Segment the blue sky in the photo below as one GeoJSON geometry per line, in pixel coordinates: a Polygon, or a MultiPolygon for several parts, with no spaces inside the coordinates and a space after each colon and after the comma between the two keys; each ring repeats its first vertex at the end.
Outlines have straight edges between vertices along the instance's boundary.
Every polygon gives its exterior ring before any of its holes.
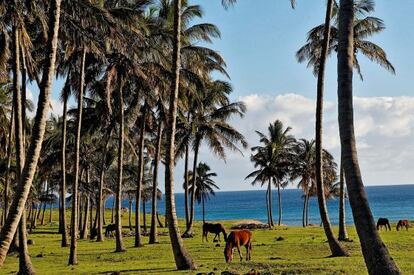
{"type": "MultiPolygon", "coordinates": [[[[305,43],[306,33],[313,27],[323,22],[324,18],[326,0],[298,0],[296,9],[292,11],[288,0],[238,0],[237,5],[226,11],[222,8],[220,0],[190,0],[191,3],[199,4],[203,7],[204,15],[202,21],[216,24],[221,30],[222,38],[210,46],[219,51],[226,60],[234,91],[231,98],[244,101],[247,105],[248,109],[245,119],[232,121],[246,137],[251,147],[258,143],[254,130],[266,131],[268,124],[275,119],[280,119],[287,125],[292,126],[292,132],[298,138],[314,138],[314,105],[316,80],[305,64],[297,64],[295,57],[296,50],[305,43]]],[[[356,133],[360,163],[366,185],[403,184],[414,183],[414,174],[412,170],[414,156],[408,148],[414,148],[414,100],[412,87],[414,51],[414,35],[411,29],[413,19],[410,11],[414,10],[414,0],[377,0],[375,16],[384,20],[387,27],[385,31],[371,39],[385,49],[390,60],[396,68],[397,74],[393,75],[363,57],[359,58],[365,79],[362,83],[358,77],[354,78],[355,111],[356,133]]],[[[245,150],[243,156],[229,152],[226,164],[212,155],[208,148],[202,147],[200,161],[207,162],[218,175],[217,182],[222,190],[247,190],[261,187],[253,187],[243,178],[254,168],[249,160],[250,150],[245,150]]],[[[326,78],[326,97],[324,133],[325,147],[332,152],[337,160],[339,155],[339,141],[337,125],[336,98],[336,56],[330,56],[326,78]]],[[[62,108],[58,101],[58,96],[63,81],[58,81],[54,84],[52,104],[55,113],[60,113],[62,108]]],[[[180,192],[184,165],[180,162],[176,170],[176,190],[180,192]]],[[[160,173],[161,190],[163,187],[163,169],[160,173]]],[[[37,88],[31,87],[35,95],[37,88]]]]}
{"type": "MultiPolygon", "coordinates": [[[[307,31],[324,21],[324,17],[326,0],[299,0],[296,9],[292,10],[287,0],[278,1],[272,0],[239,0],[237,5],[228,11],[223,10],[218,0],[191,1],[202,5],[205,12],[204,21],[216,23],[222,32],[222,39],[215,42],[213,47],[219,50],[225,57],[235,90],[235,95],[245,95],[255,92],[274,94],[278,93],[293,92],[302,94],[310,97],[314,96],[315,79],[305,65],[297,63],[294,54],[299,47],[304,44],[307,31]]],[[[414,9],[414,1],[410,0],[391,1],[387,0],[377,0],[375,15],[385,21],[387,28],[382,34],[377,35],[371,39],[386,49],[390,59],[397,69],[397,76],[393,76],[375,64],[370,63],[366,58],[361,57],[361,66],[366,77],[363,83],[356,78],[355,94],[361,96],[375,96],[410,95],[412,68],[414,36],[410,28],[412,24],[412,15],[409,11],[414,9]]],[[[336,99],[336,56],[331,56],[327,76],[327,99],[336,99]]]]}

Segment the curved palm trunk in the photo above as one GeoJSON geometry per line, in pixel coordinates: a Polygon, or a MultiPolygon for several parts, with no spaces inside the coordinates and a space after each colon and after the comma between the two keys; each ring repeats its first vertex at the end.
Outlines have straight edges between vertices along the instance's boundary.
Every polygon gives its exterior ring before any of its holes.
{"type": "Polygon", "coordinates": [[[185,248],[181,239],[177,221],[174,191],[174,173],[176,121],[178,103],[179,83],[181,59],[180,57],[181,43],[181,0],[174,0],[174,31],[173,56],[173,71],[174,73],[171,85],[171,90],[168,115],[167,139],[166,152],[165,187],[166,210],[169,232],[172,248],[177,269],[184,270],[195,269],[195,264],[185,248]]]}
{"type": "Polygon", "coordinates": [[[348,193],[355,224],[360,241],[362,251],[369,274],[400,274],[401,272],[390,255],[387,248],[381,239],[376,228],[365,191],[358,162],[354,129],[353,106],[353,87],[352,83],[353,71],[353,59],[354,51],[353,46],[354,0],[341,0],[339,14],[339,32],[338,55],[338,115],[342,155],[348,193]]]}
{"type": "Polygon", "coordinates": [[[202,198],[202,209],[203,221],[203,225],[205,222],[205,199],[203,195],[202,198]]]}
{"type": "Polygon", "coordinates": [[[69,260],[68,265],[75,265],[78,263],[77,256],[77,248],[78,226],[78,193],[79,171],[79,162],[81,131],[82,121],[83,99],[84,90],[85,74],[85,70],[86,48],[84,47],[82,51],[81,67],[80,74],[81,79],[80,80],[78,99],[78,107],[76,121],[75,152],[74,175],[74,181],[72,184],[72,196],[71,219],[71,240],[69,260]]]}
{"type": "Polygon", "coordinates": [[[112,127],[111,130],[110,130],[106,141],[102,159],[101,162],[100,178],[99,183],[99,193],[97,203],[97,214],[98,218],[97,237],[97,242],[99,242],[103,241],[104,237],[103,231],[104,217],[104,211],[105,205],[103,199],[103,189],[104,185],[105,173],[106,158],[108,151],[109,143],[112,133],[112,127]]]}
{"type": "MultiPolygon", "coordinates": [[[[23,98],[21,94],[20,86],[21,82],[20,67],[20,51],[19,32],[18,28],[15,24],[13,27],[13,43],[14,49],[13,72],[13,100],[15,112],[14,111],[15,119],[15,125],[16,155],[17,181],[21,182],[25,158],[24,136],[23,127],[23,113],[24,103],[22,102],[23,98]]],[[[20,218],[18,235],[19,241],[19,274],[34,274],[35,272],[32,265],[27,246],[26,233],[26,227],[25,204],[22,205],[23,210],[20,218]]]]}
{"type": "Polygon", "coordinates": [[[193,171],[191,187],[192,189],[190,203],[190,218],[189,223],[184,234],[182,235],[185,237],[192,237],[194,233],[193,234],[193,229],[195,210],[195,199],[196,185],[197,171],[198,157],[200,144],[200,140],[198,138],[196,141],[194,154],[193,167],[193,171]]]}
{"type": "Polygon", "coordinates": [[[116,233],[116,248],[115,252],[124,252],[125,250],[122,239],[122,231],[121,208],[122,199],[123,165],[124,143],[124,114],[123,91],[123,81],[121,78],[120,82],[119,93],[119,130],[118,153],[118,180],[116,188],[116,213],[115,217],[116,233]]]}
{"type": "Polygon", "coordinates": [[[340,170],[340,189],[339,210],[339,229],[338,240],[341,241],[345,241],[349,239],[348,234],[346,228],[345,206],[345,198],[344,177],[343,164],[341,159],[340,170]]]}
{"type": "Polygon", "coordinates": [[[279,213],[277,214],[279,214],[278,221],[278,226],[281,226],[282,222],[282,200],[281,196],[280,183],[277,184],[278,192],[278,209],[279,213]]]}
{"type": "Polygon", "coordinates": [[[308,193],[306,204],[306,226],[309,226],[309,205],[310,197],[308,193]]]}
{"type": "Polygon", "coordinates": [[[348,254],[340,244],[334,235],[329,218],[327,210],[324,191],[323,174],[323,151],[322,138],[323,116],[323,107],[324,85],[325,68],[329,45],[331,28],[330,23],[332,15],[334,0],[328,0],[326,14],[324,36],[318,74],[316,114],[316,129],[315,127],[316,136],[315,140],[316,146],[316,179],[318,203],[321,219],[331,252],[333,256],[347,256],[348,254]]]}
{"type": "Polygon", "coordinates": [[[156,242],[157,230],[156,222],[157,204],[157,195],[158,187],[157,185],[158,169],[161,156],[162,134],[162,129],[163,127],[162,122],[162,118],[161,116],[159,123],[157,134],[157,142],[155,156],[155,161],[153,173],[153,185],[152,196],[151,219],[151,226],[150,230],[149,243],[152,244],[156,242]]]}
{"type": "Polygon", "coordinates": [[[140,216],[140,207],[141,197],[142,187],[141,189],[143,179],[144,165],[144,154],[145,136],[146,118],[147,106],[144,104],[140,126],[139,149],[138,167],[137,188],[136,192],[135,215],[135,247],[139,247],[143,246],[141,235],[140,216]]]}
{"type": "Polygon", "coordinates": [[[88,233],[88,224],[90,203],[90,199],[88,195],[86,195],[85,198],[84,213],[82,229],[81,239],[87,239],[88,233]]]}
{"type": "Polygon", "coordinates": [[[269,202],[269,214],[271,227],[275,226],[274,225],[273,216],[272,198],[271,180],[272,179],[269,179],[268,186],[269,202]]]}
{"type": "MultiPolygon", "coordinates": [[[[66,146],[67,124],[67,97],[65,92],[65,97],[63,101],[63,118],[62,133],[61,138],[62,136],[61,153],[61,176],[62,178],[60,190],[61,216],[61,235],[62,233],[61,247],[67,247],[68,245],[67,227],[66,214],[66,146]]],[[[69,90],[69,76],[68,76],[65,84],[65,88],[69,90]]]]}

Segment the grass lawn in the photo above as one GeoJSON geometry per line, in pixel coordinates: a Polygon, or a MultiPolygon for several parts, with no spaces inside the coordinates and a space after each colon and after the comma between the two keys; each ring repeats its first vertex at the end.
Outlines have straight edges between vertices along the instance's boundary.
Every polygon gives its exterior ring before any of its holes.
{"type": "MultiPolygon", "coordinates": [[[[282,227],[271,230],[253,230],[253,242],[252,261],[239,263],[236,253],[232,264],[225,264],[223,252],[224,243],[218,247],[212,242],[213,236],[209,235],[210,243],[201,243],[201,223],[197,223],[195,239],[185,239],[185,245],[196,262],[199,268],[191,274],[214,272],[219,275],[223,270],[239,274],[245,274],[253,269],[264,274],[367,274],[354,227],[348,227],[348,232],[354,242],[344,244],[352,256],[345,258],[329,258],[329,249],[324,236],[323,229],[319,227],[302,228],[298,227],[282,227]],[[284,237],[283,241],[275,241],[279,237],[284,237]]],[[[28,237],[36,242],[29,246],[33,264],[38,274],[109,274],[113,272],[120,272],[124,274],[162,274],[177,273],[186,274],[190,272],[180,272],[176,271],[168,235],[160,236],[159,244],[148,245],[148,237],[144,237],[145,246],[141,248],[133,248],[134,237],[123,238],[127,251],[123,253],[114,253],[115,245],[115,239],[105,239],[103,243],[87,240],[78,240],[78,255],[79,265],[73,267],[67,265],[69,252],[69,248],[60,248],[60,236],[57,232],[57,223],[51,225],[38,226],[36,230],[28,237]]],[[[414,274],[414,230],[397,232],[394,225],[392,232],[382,232],[381,234],[392,255],[404,274],[414,274]]],[[[11,274],[18,272],[18,260],[17,255],[9,255],[0,272],[2,274],[11,274]]],[[[123,223],[127,225],[127,215],[123,216],[123,223]]],[[[232,221],[223,222],[228,229],[232,221]]],[[[158,230],[163,233],[168,232],[164,227],[158,230]]],[[[124,226],[125,231],[129,230],[124,226]]],[[[245,251],[243,247],[243,256],[245,251]]]]}

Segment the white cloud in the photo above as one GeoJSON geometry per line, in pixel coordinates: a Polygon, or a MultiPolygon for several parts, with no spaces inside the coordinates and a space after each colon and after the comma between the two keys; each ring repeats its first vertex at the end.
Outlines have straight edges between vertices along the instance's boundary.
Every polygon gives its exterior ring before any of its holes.
{"type": "MultiPolygon", "coordinates": [[[[412,167],[414,156],[411,151],[414,147],[414,97],[374,97],[368,98],[354,97],[355,127],[359,159],[365,184],[370,185],[387,184],[414,183],[414,174],[412,167]]],[[[257,145],[258,140],[255,130],[266,132],[268,124],[279,118],[287,126],[292,127],[292,133],[298,138],[314,139],[314,124],[315,100],[296,94],[291,93],[275,96],[254,94],[238,98],[247,104],[247,112],[244,119],[234,119],[233,123],[246,137],[250,146],[257,145]]],[[[199,160],[207,162],[218,175],[217,182],[222,190],[230,190],[251,189],[249,182],[244,180],[245,176],[254,169],[249,160],[250,150],[244,151],[244,157],[236,153],[228,153],[227,164],[217,158],[206,148],[202,148],[199,160]]],[[[331,151],[338,161],[340,146],[337,117],[337,107],[336,102],[325,102],[324,113],[324,147],[331,151]]],[[[182,175],[180,166],[176,179],[181,183],[182,175]]],[[[180,186],[176,188],[181,190],[180,186]]]]}
{"type": "MultiPolygon", "coordinates": [[[[52,114],[55,116],[61,116],[63,113],[63,105],[60,101],[53,98],[51,98],[50,101],[48,117],[52,115],[52,114]]],[[[29,112],[28,115],[28,116],[32,118],[35,116],[36,108],[37,110],[37,105],[38,95],[34,96],[33,93],[30,88],[27,88],[27,99],[31,101],[34,105],[34,109],[33,112],[29,112]]]]}

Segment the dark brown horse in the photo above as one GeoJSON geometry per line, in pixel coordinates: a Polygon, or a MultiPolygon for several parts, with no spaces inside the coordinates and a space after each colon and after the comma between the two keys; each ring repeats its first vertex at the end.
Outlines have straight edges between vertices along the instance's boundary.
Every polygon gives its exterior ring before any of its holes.
{"type": "Polygon", "coordinates": [[[377,230],[380,230],[384,225],[386,232],[388,228],[391,232],[391,229],[389,221],[387,218],[379,218],[377,222],[377,230]]]}
{"type": "Polygon", "coordinates": [[[407,231],[410,226],[409,221],[407,220],[399,220],[397,225],[396,229],[398,232],[400,228],[401,230],[404,226],[405,227],[407,231]]]}
{"type": "Polygon", "coordinates": [[[202,239],[204,243],[204,239],[208,242],[207,236],[209,232],[210,233],[216,234],[213,240],[213,242],[215,242],[217,237],[218,237],[218,241],[222,241],[220,239],[220,233],[223,233],[224,239],[225,241],[227,236],[224,226],[218,223],[215,224],[211,223],[204,223],[203,226],[202,230],[203,228],[202,239]]]}
{"type": "Polygon", "coordinates": [[[116,225],[114,224],[110,224],[106,226],[105,236],[108,237],[110,237],[112,235],[114,234],[112,233],[116,231],[116,225]]]}
{"type": "Polygon", "coordinates": [[[251,252],[252,248],[251,241],[252,234],[251,231],[247,230],[242,230],[238,231],[232,231],[228,236],[226,240],[226,246],[224,250],[224,254],[226,262],[226,263],[230,263],[233,259],[233,250],[236,246],[240,257],[240,261],[242,261],[243,257],[241,253],[240,248],[241,246],[245,246],[246,250],[246,261],[252,260],[251,259],[251,252]]]}

